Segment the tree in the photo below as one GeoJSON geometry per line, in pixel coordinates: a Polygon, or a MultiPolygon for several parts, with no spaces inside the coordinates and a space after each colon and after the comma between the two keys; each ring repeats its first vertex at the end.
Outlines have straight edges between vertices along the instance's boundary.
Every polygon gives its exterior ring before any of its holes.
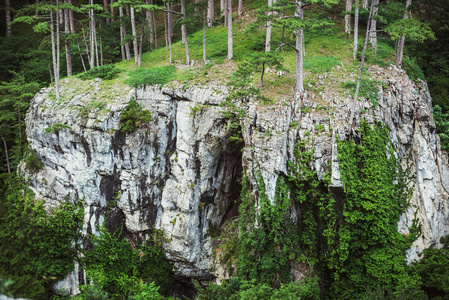
{"type": "Polygon", "coordinates": [[[6,26],[7,28],[6,32],[6,36],[10,36],[11,34],[11,7],[10,0],[5,0],[5,12],[6,26]]]}
{"type": "Polygon", "coordinates": [[[264,83],[263,79],[265,71],[265,68],[268,67],[279,69],[283,69],[282,62],[283,60],[279,52],[275,52],[269,51],[271,52],[255,53],[253,54],[248,57],[248,61],[251,66],[253,66],[254,70],[256,70],[261,67],[261,86],[264,87],[264,83]]]}
{"type": "Polygon", "coordinates": [[[372,6],[371,4],[372,10],[372,15],[370,24],[371,24],[369,29],[366,29],[370,31],[369,37],[372,48],[374,53],[377,53],[377,20],[376,16],[378,15],[378,8],[379,0],[372,0],[372,6]]]}
{"type": "Polygon", "coordinates": [[[349,13],[352,9],[352,0],[346,0],[346,7],[345,24],[345,33],[350,34],[351,32],[351,16],[349,13]]]}
{"type": "Polygon", "coordinates": [[[233,58],[233,36],[232,17],[232,0],[225,0],[226,6],[226,10],[228,33],[228,48],[227,59],[229,59],[229,60],[233,58]]]}
{"type": "Polygon", "coordinates": [[[185,0],[181,0],[181,10],[183,22],[181,26],[182,35],[182,39],[184,40],[186,55],[186,64],[189,65],[190,65],[190,60],[188,42],[187,32],[186,23],[186,7],[185,0]]]}
{"type": "Polygon", "coordinates": [[[427,23],[421,22],[415,18],[409,18],[410,14],[408,10],[412,2],[411,0],[406,1],[405,11],[402,18],[396,20],[390,23],[385,29],[390,35],[392,39],[398,41],[397,46],[397,52],[396,59],[395,63],[398,68],[402,66],[403,53],[404,49],[405,37],[413,41],[422,42],[428,38],[435,39],[435,36],[429,25],[427,23]]]}
{"type": "Polygon", "coordinates": [[[353,54],[353,59],[356,59],[358,49],[358,35],[359,11],[359,0],[355,0],[354,7],[355,7],[354,26],[354,35],[353,54]]]}
{"type": "Polygon", "coordinates": [[[215,18],[215,4],[214,0],[207,0],[207,23],[208,27],[212,27],[213,22],[215,18]]]}

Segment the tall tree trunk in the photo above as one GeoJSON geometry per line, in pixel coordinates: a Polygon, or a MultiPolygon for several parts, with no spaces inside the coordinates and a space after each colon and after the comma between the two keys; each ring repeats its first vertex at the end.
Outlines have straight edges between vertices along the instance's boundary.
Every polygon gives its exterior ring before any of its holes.
{"type": "MultiPolygon", "coordinates": [[[[105,12],[105,13],[109,13],[109,7],[108,0],[103,0],[103,4],[105,12]]],[[[110,18],[106,18],[106,23],[109,24],[110,24],[110,18]]]]}
{"type": "Polygon", "coordinates": [[[199,12],[199,6],[198,8],[200,1],[201,0],[194,0],[195,7],[194,8],[195,14],[196,16],[199,12]]]}
{"type": "Polygon", "coordinates": [[[5,4],[6,8],[5,7],[6,21],[6,25],[7,29],[6,32],[6,36],[10,36],[11,34],[11,24],[10,24],[12,20],[11,19],[11,13],[10,6],[11,8],[10,0],[5,0],[5,4]]]}
{"type": "Polygon", "coordinates": [[[157,35],[157,31],[156,20],[155,13],[156,12],[152,11],[152,19],[153,25],[152,29],[153,27],[154,41],[154,49],[157,49],[158,47],[157,35]]]}
{"type": "Polygon", "coordinates": [[[115,20],[114,16],[115,16],[114,8],[113,6],[114,0],[109,0],[111,1],[110,4],[111,4],[110,7],[112,17],[111,20],[113,23],[115,20]]]}
{"type": "Polygon", "coordinates": [[[94,22],[93,20],[94,28],[93,33],[95,48],[95,54],[96,66],[99,67],[99,58],[98,43],[97,36],[96,25],[96,21],[94,16],[94,22]]]}
{"type": "MultiPolygon", "coordinates": [[[[269,52],[270,51],[271,41],[271,37],[272,29],[271,20],[268,20],[267,22],[266,35],[265,52],[269,52]]],[[[270,16],[272,15],[272,11],[271,10],[273,2],[272,0],[268,0],[268,16],[270,16]]]]}
{"type": "MultiPolygon", "coordinates": [[[[173,15],[172,13],[168,13],[168,25],[170,36],[170,42],[172,41],[173,37],[173,29],[174,23],[173,25],[174,20],[173,19],[173,15]]],[[[171,11],[173,11],[173,1],[169,1],[168,4],[168,9],[171,11]]]]}
{"type": "Polygon", "coordinates": [[[123,15],[123,7],[120,6],[119,8],[120,26],[120,47],[122,56],[122,60],[125,60],[126,58],[125,48],[124,41],[124,32],[123,15]]]}
{"type": "Polygon", "coordinates": [[[237,13],[238,17],[242,16],[243,10],[243,0],[238,0],[238,8],[237,13]]]}
{"type": "MultiPolygon", "coordinates": [[[[301,97],[304,91],[303,80],[303,49],[304,29],[302,25],[295,33],[296,35],[296,79],[295,94],[295,98],[301,97]]],[[[295,16],[303,20],[304,18],[304,12],[303,7],[301,1],[296,0],[296,5],[295,16]]]]}
{"type": "Polygon", "coordinates": [[[168,36],[167,34],[169,49],[169,61],[171,64],[173,60],[172,51],[172,33],[173,17],[171,12],[169,11],[172,11],[173,3],[170,1],[168,4],[169,9],[168,16],[167,26],[168,28],[168,36]]]}
{"type": "MultiPolygon", "coordinates": [[[[189,65],[190,65],[190,59],[189,52],[188,41],[186,25],[184,22],[181,26],[182,36],[185,44],[186,58],[186,64],[189,65]]],[[[181,0],[181,9],[182,17],[185,22],[186,19],[186,9],[185,0],[181,0]]]]}
{"type": "Polygon", "coordinates": [[[130,9],[131,17],[131,23],[133,39],[134,53],[135,59],[135,63],[138,64],[138,45],[137,38],[136,25],[135,14],[135,10],[133,6],[132,5],[130,9]]]}
{"type": "Polygon", "coordinates": [[[82,58],[82,53],[80,48],[78,44],[77,46],[79,51],[80,57],[84,71],[85,72],[87,71],[83,57],[82,58]]]}
{"type": "Polygon", "coordinates": [[[11,171],[9,157],[7,144],[5,140],[3,135],[0,135],[2,139],[4,147],[5,154],[6,156],[7,166],[8,174],[11,175],[11,171]]]}
{"type": "Polygon", "coordinates": [[[356,59],[357,55],[358,47],[358,32],[359,14],[359,5],[358,1],[360,0],[355,0],[355,4],[354,2],[355,8],[354,29],[354,36],[353,55],[353,59],[356,59]]]}
{"type": "Polygon", "coordinates": [[[140,37],[140,40],[138,54],[138,59],[137,66],[140,67],[141,65],[141,60],[143,48],[143,37],[145,34],[145,22],[143,22],[142,25],[142,33],[140,37]]]}
{"type": "Polygon", "coordinates": [[[372,1],[369,14],[366,33],[364,45],[363,49],[363,53],[360,66],[356,88],[351,112],[349,125],[352,126],[353,123],[356,106],[357,101],[360,88],[361,81],[365,58],[365,52],[368,44],[369,36],[369,29],[371,26],[372,19],[375,2],[376,1],[372,1]]]}
{"type": "MultiPolygon", "coordinates": [[[[95,65],[94,66],[95,54],[95,43],[94,38],[95,40],[94,29],[95,26],[94,21],[94,10],[92,9],[90,9],[90,14],[89,12],[90,20],[90,29],[89,34],[90,38],[89,65],[91,70],[95,65]]],[[[93,0],[90,0],[90,5],[93,5],[93,0]]]]}
{"type": "Polygon", "coordinates": [[[226,19],[226,8],[227,10],[226,1],[228,0],[220,0],[220,15],[225,17],[226,19]]]}
{"type": "MultiPolygon", "coordinates": [[[[405,42],[405,37],[402,35],[401,35],[398,41],[397,50],[397,52],[395,64],[398,68],[401,68],[402,64],[403,55],[403,51],[405,42]]],[[[409,15],[408,9],[411,4],[412,0],[407,0],[406,3],[406,10],[403,17],[404,19],[408,19],[409,15]]]]}
{"type": "Polygon", "coordinates": [[[377,21],[375,18],[378,12],[378,8],[377,6],[379,2],[379,0],[372,0],[372,8],[371,25],[369,30],[370,32],[370,41],[372,45],[373,51],[375,53],[377,53],[377,34],[376,29],[377,31],[376,25],[377,27],[377,21]]]}
{"type": "Polygon", "coordinates": [[[226,1],[227,5],[227,16],[228,25],[228,52],[227,59],[232,59],[233,57],[233,39],[232,12],[232,0],[228,0],[226,1]]]}
{"type": "Polygon", "coordinates": [[[350,34],[351,32],[351,16],[349,13],[352,9],[352,0],[346,0],[346,7],[345,24],[345,33],[350,34]]]}
{"type": "MultiPolygon", "coordinates": [[[[74,19],[74,14],[72,9],[69,9],[69,13],[70,27],[70,32],[71,34],[75,34],[76,33],[74,19]]],[[[68,0],[68,3],[72,5],[72,0],[68,0]]]]}
{"type": "Polygon", "coordinates": [[[56,46],[55,37],[55,31],[54,27],[56,23],[56,32],[57,31],[56,35],[56,39],[60,38],[59,37],[59,26],[57,13],[59,8],[58,6],[58,8],[55,12],[57,16],[54,19],[53,13],[53,10],[50,10],[50,14],[51,34],[52,58],[53,64],[53,69],[55,81],[55,85],[56,99],[59,99],[59,66],[58,62],[59,58],[57,57],[59,54],[59,49],[56,48],[59,46],[59,41],[56,46]],[[55,19],[56,18],[56,22],[55,21],[55,19]]]}
{"type": "MultiPolygon", "coordinates": [[[[60,75],[60,26],[59,22],[56,22],[56,61],[55,80],[55,84],[57,92],[57,99],[59,99],[59,95],[60,75]]],[[[56,0],[57,8],[56,12],[60,14],[59,4],[59,0],[56,0]]]]}
{"type": "MultiPolygon", "coordinates": [[[[228,0],[222,0],[223,2],[223,7],[224,7],[222,12],[224,16],[224,27],[228,27],[228,11],[227,13],[228,5],[228,0]]],[[[221,5],[221,2],[220,3],[221,5]]]]}
{"type": "MultiPolygon", "coordinates": [[[[155,42],[155,37],[154,39],[155,33],[155,27],[153,27],[154,23],[154,11],[147,10],[146,13],[146,19],[148,22],[149,32],[150,44],[152,49],[156,43],[155,42]]],[[[146,1],[147,5],[151,5],[153,4],[153,0],[148,0],[146,1]]]]}
{"type": "Polygon", "coordinates": [[[368,0],[362,0],[362,7],[363,9],[367,9],[368,7],[368,0]]]}
{"type": "Polygon", "coordinates": [[[214,0],[206,0],[208,1],[207,10],[207,25],[208,27],[212,27],[215,16],[215,4],[214,0]]]}
{"type": "Polygon", "coordinates": [[[168,24],[167,26],[168,20],[167,21],[168,17],[168,16],[166,12],[163,13],[164,17],[164,32],[165,40],[166,50],[168,50],[168,24]]]}
{"type": "MultiPolygon", "coordinates": [[[[64,9],[64,21],[65,41],[65,45],[67,72],[67,76],[72,76],[72,70],[71,53],[69,37],[70,33],[70,26],[69,13],[69,9],[64,9]]],[[[68,0],[66,0],[63,2],[68,3],[68,0]]]]}
{"type": "MultiPolygon", "coordinates": [[[[206,29],[208,21],[207,18],[208,14],[208,10],[205,6],[204,8],[203,11],[203,61],[206,62],[206,29]]],[[[204,0],[205,2],[208,0],[204,0]]]]}

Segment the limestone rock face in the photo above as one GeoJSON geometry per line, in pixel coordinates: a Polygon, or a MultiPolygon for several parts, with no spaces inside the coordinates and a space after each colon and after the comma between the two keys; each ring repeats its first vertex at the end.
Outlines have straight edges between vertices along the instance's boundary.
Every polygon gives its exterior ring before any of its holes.
{"type": "MultiPolygon", "coordinates": [[[[45,165],[44,169],[30,177],[31,186],[38,198],[45,199],[49,205],[56,205],[61,201],[74,201],[81,199],[86,203],[84,233],[95,233],[97,225],[104,222],[109,229],[114,230],[124,221],[126,231],[137,241],[144,241],[153,228],[163,230],[169,240],[163,245],[168,258],[176,267],[178,278],[219,279],[227,275],[225,270],[214,264],[210,231],[237,214],[235,201],[239,196],[239,181],[243,172],[249,175],[256,166],[263,178],[267,194],[273,201],[277,177],[287,173],[288,161],[292,160],[294,145],[298,139],[310,139],[315,150],[310,167],[316,169],[319,177],[330,170],[332,182],[331,188],[342,189],[337,157],[337,139],[357,138],[357,127],[362,117],[372,123],[379,121],[388,125],[392,142],[398,145],[397,155],[403,159],[404,165],[411,162],[415,177],[412,205],[398,223],[399,232],[407,234],[416,209],[424,232],[408,252],[408,261],[416,260],[418,252],[434,243],[449,232],[449,167],[447,153],[441,151],[431,111],[431,99],[425,83],[417,85],[400,70],[393,67],[387,70],[372,66],[371,75],[382,82],[378,98],[379,106],[363,101],[357,102],[355,128],[349,128],[348,123],[352,105],[352,97],[324,89],[320,102],[315,100],[315,95],[307,93],[301,101],[280,101],[270,108],[253,102],[243,104],[248,116],[241,122],[245,129],[242,142],[231,141],[227,120],[221,113],[224,109],[218,106],[227,94],[227,89],[214,86],[169,87],[151,86],[135,90],[123,85],[107,86],[100,80],[85,82],[69,79],[61,86],[61,95],[70,95],[59,102],[52,98],[52,88],[44,89],[33,99],[26,118],[28,139],[31,146],[45,165]],[[141,125],[133,134],[120,131],[120,114],[133,97],[152,113],[153,122],[141,125]],[[105,89],[121,92],[108,98],[98,96],[105,89]],[[76,85],[87,85],[83,94],[76,91],[76,85]],[[53,133],[45,131],[48,127],[57,128],[53,133]]],[[[78,284],[83,282],[83,272],[78,270],[57,286],[76,293],[78,284]]]]}

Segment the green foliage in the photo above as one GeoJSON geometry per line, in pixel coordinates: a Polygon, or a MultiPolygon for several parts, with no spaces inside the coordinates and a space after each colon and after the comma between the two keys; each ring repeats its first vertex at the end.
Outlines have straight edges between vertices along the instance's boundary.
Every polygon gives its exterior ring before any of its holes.
{"type": "Polygon", "coordinates": [[[120,116],[121,122],[121,131],[130,133],[134,131],[139,127],[143,126],[146,123],[153,121],[152,114],[151,112],[142,108],[144,107],[135,100],[136,99],[131,99],[131,100],[125,109],[120,116]]]}
{"type": "Polygon", "coordinates": [[[242,203],[239,208],[241,216],[239,222],[240,233],[238,241],[237,274],[242,277],[251,280],[256,280],[260,283],[265,283],[270,286],[279,288],[281,283],[286,283],[291,280],[290,265],[291,261],[299,257],[298,246],[298,234],[290,217],[290,191],[285,178],[279,177],[277,181],[274,203],[271,203],[265,192],[265,186],[260,172],[255,170],[258,193],[258,202],[259,210],[256,214],[255,207],[255,198],[249,194],[246,179],[242,183],[242,192],[241,199],[242,203]]]}
{"type": "Polygon", "coordinates": [[[425,80],[425,77],[420,67],[412,60],[411,60],[405,56],[403,59],[403,64],[402,66],[405,71],[406,69],[407,74],[411,79],[416,80],[418,79],[425,80]]]}
{"type": "MultiPolygon", "coordinates": [[[[381,84],[381,82],[367,78],[362,77],[360,85],[359,96],[359,97],[363,97],[369,101],[375,106],[379,105],[378,104],[377,97],[378,92],[379,94],[379,87],[381,84]]],[[[348,81],[343,84],[343,87],[349,89],[351,94],[355,94],[357,83],[356,81],[348,81]]]]}
{"type": "MultiPolygon", "coordinates": [[[[78,113],[77,118],[78,116],[80,117],[87,118],[89,114],[90,113],[96,110],[99,111],[100,111],[106,108],[106,102],[104,101],[93,101],[91,102],[90,102],[86,105],[78,108],[78,113]]],[[[66,128],[71,130],[71,128],[70,127],[66,128]]],[[[68,126],[66,125],[61,125],[64,126],[68,126]]],[[[52,132],[50,131],[50,133],[54,133],[52,132]]],[[[53,124],[52,128],[54,126],[53,124]]]]}
{"type": "Polygon", "coordinates": [[[204,300],[275,300],[314,299],[314,300],[319,299],[319,287],[316,278],[307,278],[300,282],[290,282],[286,284],[282,284],[278,289],[274,289],[265,283],[260,283],[255,280],[248,281],[237,277],[233,277],[229,280],[224,282],[220,285],[210,284],[205,287],[201,287],[198,283],[194,283],[197,290],[197,300],[204,300]]]}
{"type": "Polygon", "coordinates": [[[129,73],[129,78],[125,80],[125,83],[133,87],[136,87],[144,85],[152,85],[159,84],[163,85],[172,80],[175,79],[176,67],[173,65],[167,65],[169,66],[155,67],[146,69],[142,68],[137,69],[129,73]]]}
{"type": "Polygon", "coordinates": [[[410,288],[418,286],[419,278],[408,274],[406,269],[405,252],[420,234],[420,227],[415,219],[408,236],[399,234],[397,230],[397,224],[399,217],[409,205],[408,201],[411,196],[412,191],[410,187],[411,177],[401,167],[389,139],[388,129],[377,124],[373,130],[363,119],[360,127],[361,139],[359,144],[350,141],[344,142],[338,142],[339,160],[345,195],[341,200],[342,216],[335,234],[336,247],[330,252],[328,265],[329,269],[334,270],[333,278],[335,282],[332,287],[335,297],[349,299],[369,288],[373,289],[378,286],[389,285],[396,287],[410,288]]]}
{"type": "Polygon", "coordinates": [[[54,283],[63,278],[74,268],[74,259],[78,252],[77,242],[79,238],[83,216],[83,206],[67,203],[61,203],[58,209],[45,207],[42,201],[35,200],[33,194],[26,188],[24,183],[16,181],[3,197],[0,206],[0,257],[0,277],[10,278],[15,282],[6,290],[16,297],[25,297],[35,299],[46,299],[54,283]]]}
{"type": "Polygon", "coordinates": [[[333,57],[323,56],[315,56],[311,57],[307,56],[305,58],[304,65],[304,69],[309,71],[313,73],[320,73],[327,72],[331,71],[332,67],[337,66],[335,65],[341,64],[339,60],[333,57]]]}
{"type": "Polygon", "coordinates": [[[71,127],[65,124],[57,123],[56,123],[49,127],[45,128],[44,131],[47,134],[54,134],[60,131],[61,130],[66,129],[70,131],[73,131],[71,127]]]}
{"type": "Polygon", "coordinates": [[[92,68],[92,69],[82,73],[81,73],[76,76],[84,80],[88,80],[97,78],[101,78],[106,80],[110,80],[115,78],[120,72],[120,70],[116,69],[115,65],[113,64],[107,64],[109,65],[105,65],[97,67],[92,68]]]}
{"type": "Polygon", "coordinates": [[[438,104],[433,107],[433,114],[437,132],[440,138],[441,145],[441,149],[447,151],[449,151],[449,112],[445,113],[443,113],[441,108],[438,104]]]}
{"type": "Polygon", "coordinates": [[[449,236],[441,237],[440,241],[444,246],[440,249],[431,246],[423,251],[421,260],[413,264],[413,271],[421,277],[423,282],[422,287],[429,297],[439,299],[449,299],[449,236]]]}
{"type": "Polygon", "coordinates": [[[140,282],[140,291],[136,294],[130,297],[129,299],[132,300],[158,300],[165,299],[159,292],[160,287],[156,286],[154,282],[151,282],[148,284],[140,282]]]}
{"type": "Polygon", "coordinates": [[[91,235],[89,237],[93,245],[93,249],[83,251],[82,266],[86,269],[88,276],[98,288],[104,290],[114,297],[121,299],[127,299],[132,296],[150,290],[154,290],[153,285],[147,286],[142,284],[142,282],[153,282],[164,290],[170,285],[171,266],[169,265],[161,248],[155,244],[147,243],[140,246],[135,246],[131,238],[119,238],[121,230],[112,234],[103,226],[98,228],[99,232],[98,236],[91,235]]]}
{"type": "Polygon", "coordinates": [[[31,174],[37,173],[40,170],[44,168],[44,165],[37,155],[36,152],[36,150],[28,149],[27,153],[25,155],[24,160],[28,169],[31,174]]]}

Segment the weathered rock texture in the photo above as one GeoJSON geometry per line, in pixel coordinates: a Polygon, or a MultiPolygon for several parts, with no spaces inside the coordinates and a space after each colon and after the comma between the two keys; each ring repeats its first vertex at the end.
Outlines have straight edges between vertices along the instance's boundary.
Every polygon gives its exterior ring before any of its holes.
{"type": "MultiPolygon", "coordinates": [[[[97,92],[105,88],[102,81],[82,82],[71,79],[62,84],[62,95],[67,95],[64,101],[58,102],[51,97],[52,88],[42,90],[33,100],[26,119],[28,140],[45,165],[44,169],[31,177],[31,185],[37,196],[54,205],[61,201],[83,199],[86,205],[84,233],[95,233],[95,227],[106,219],[106,226],[114,231],[124,220],[127,232],[140,241],[145,240],[152,228],[162,229],[171,240],[163,245],[168,257],[177,268],[176,274],[180,278],[212,279],[226,275],[224,269],[214,265],[211,240],[207,231],[236,215],[234,200],[238,198],[240,177],[243,171],[249,174],[256,166],[261,172],[268,196],[274,198],[277,176],[287,173],[287,162],[292,159],[293,147],[297,139],[310,139],[315,150],[314,159],[311,165],[321,177],[326,170],[331,170],[332,188],[342,189],[338,165],[336,139],[357,138],[357,130],[347,126],[352,101],[350,97],[329,89],[317,96],[307,93],[302,104],[295,101],[280,102],[272,107],[259,106],[255,103],[244,104],[247,112],[243,142],[232,142],[219,105],[227,91],[216,87],[163,88],[149,87],[135,90],[121,85],[107,89],[121,89],[121,94],[110,98],[98,98],[97,92]],[[133,96],[153,113],[154,121],[128,135],[120,131],[120,114],[133,96]],[[46,135],[45,128],[64,123],[70,127],[46,135]],[[81,95],[74,90],[75,85],[89,85],[81,95]]],[[[398,145],[398,155],[411,163],[416,174],[415,190],[411,201],[412,205],[398,223],[399,232],[406,234],[416,207],[424,233],[408,252],[408,260],[415,260],[419,251],[437,241],[449,231],[449,209],[448,205],[449,173],[447,153],[441,151],[431,112],[431,99],[425,84],[416,85],[400,70],[390,66],[390,70],[371,68],[372,76],[384,82],[378,97],[379,106],[373,107],[370,103],[360,102],[355,115],[357,125],[363,117],[370,122],[380,121],[388,124],[392,142],[398,145]]],[[[76,293],[76,283],[83,281],[82,273],[75,272],[59,285],[76,293]]],[[[326,84],[325,76],[317,84],[326,84]]]]}

